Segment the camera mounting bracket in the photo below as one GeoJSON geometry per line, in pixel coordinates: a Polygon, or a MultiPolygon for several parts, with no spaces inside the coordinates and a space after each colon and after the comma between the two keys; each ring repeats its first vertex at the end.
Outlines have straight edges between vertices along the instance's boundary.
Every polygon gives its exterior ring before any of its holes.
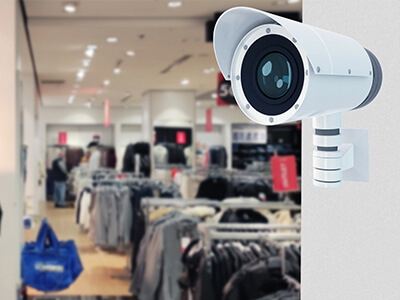
{"type": "Polygon", "coordinates": [[[315,149],[313,152],[313,169],[314,185],[318,187],[327,188],[336,188],[341,186],[342,181],[350,181],[369,182],[369,142],[367,130],[349,129],[341,129],[341,112],[329,115],[321,116],[313,118],[313,125],[314,131],[313,142],[315,149]]]}

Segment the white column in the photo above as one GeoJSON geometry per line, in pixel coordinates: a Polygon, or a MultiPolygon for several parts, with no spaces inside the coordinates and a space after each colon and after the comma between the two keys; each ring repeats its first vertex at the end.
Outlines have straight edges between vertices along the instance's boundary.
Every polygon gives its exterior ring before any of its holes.
{"type": "MultiPolygon", "coordinates": [[[[33,73],[30,72],[24,73],[22,77],[23,81],[22,95],[23,107],[23,143],[27,148],[27,158],[26,163],[27,171],[25,185],[24,204],[25,202],[25,214],[31,215],[38,214],[38,207],[35,203],[36,186],[38,181],[38,164],[36,158],[36,147],[35,138],[37,135],[35,131],[36,128],[35,123],[35,85],[33,73]]],[[[24,63],[22,67],[26,67],[24,63]]],[[[30,64],[30,61],[26,63],[30,64]]]]}
{"type": "Polygon", "coordinates": [[[22,128],[21,121],[20,89],[21,85],[17,83],[16,61],[18,57],[17,38],[22,32],[21,26],[22,22],[17,5],[17,1],[13,0],[1,0],[0,5],[0,44],[2,47],[0,58],[0,64],[1,68],[0,77],[0,102],[1,106],[0,113],[0,139],[1,143],[0,152],[0,188],[2,195],[0,201],[3,211],[3,217],[0,236],[0,299],[16,299],[17,290],[20,280],[20,255],[22,239],[22,206],[23,202],[21,164],[22,149],[21,136],[22,128]]]}

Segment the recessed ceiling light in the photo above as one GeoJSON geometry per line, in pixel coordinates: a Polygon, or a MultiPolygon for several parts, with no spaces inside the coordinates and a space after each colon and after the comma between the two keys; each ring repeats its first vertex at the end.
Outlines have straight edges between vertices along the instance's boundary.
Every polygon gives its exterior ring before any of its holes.
{"type": "Polygon", "coordinates": [[[91,60],[89,59],[83,59],[82,61],[82,65],[85,67],[89,67],[91,60]]]}
{"type": "Polygon", "coordinates": [[[212,93],[211,96],[214,100],[215,99],[217,98],[217,94],[216,93],[212,93]]]}
{"type": "Polygon", "coordinates": [[[182,6],[182,2],[180,1],[172,1],[168,2],[168,7],[173,8],[177,8],[182,6]]]}
{"type": "Polygon", "coordinates": [[[77,73],[77,79],[78,81],[82,81],[84,79],[86,71],[85,69],[79,69],[77,73]]]}
{"type": "Polygon", "coordinates": [[[72,104],[74,102],[75,96],[73,95],[71,95],[68,100],[68,104],[72,104]]]}
{"type": "Polygon", "coordinates": [[[287,0],[287,3],[290,4],[294,4],[300,2],[300,0],[287,0]]]}
{"type": "Polygon", "coordinates": [[[114,68],[113,73],[116,74],[120,74],[121,73],[121,69],[119,68],[114,68]]]}
{"type": "Polygon", "coordinates": [[[181,86],[182,84],[184,86],[189,84],[191,82],[187,79],[183,79],[181,82],[181,86]]]}
{"type": "Polygon", "coordinates": [[[131,56],[131,57],[135,55],[135,52],[130,50],[129,49],[126,53],[127,56],[131,56]]]}
{"type": "Polygon", "coordinates": [[[103,81],[103,85],[106,86],[110,85],[110,80],[107,79],[103,81]]]}
{"type": "Polygon", "coordinates": [[[116,43],[118,40],[118,38],[116,37],[108,37],[107,40],[108,43],[116,43]]]}
{"type": "Polygon", "coordinates": [[[77,10],[77,4],[75,3],[65,3],[63,9],[65,13],[69,13],[72,14],[76,12],[77,10]]]}
{"type": "Polygon", "coordinates": [[[88,45],[87,48],[88,49],[96,50],[97,49],[97,45],[93,45],[95,44],[91,45],[88,45]]]}
{"type": "Polygon", "coordinates": [[[210,74],[214,72],[216,70],[213,68],[208,68],[206,69],[205,69],[202,71],[206,74],[210,74]]]}
{"type": "Polygon", "coordinates": [[[90,58],[92,58],[94,56],[95,50],[93,49],[86,49],[85,51],[85,55],[90,58]]]}

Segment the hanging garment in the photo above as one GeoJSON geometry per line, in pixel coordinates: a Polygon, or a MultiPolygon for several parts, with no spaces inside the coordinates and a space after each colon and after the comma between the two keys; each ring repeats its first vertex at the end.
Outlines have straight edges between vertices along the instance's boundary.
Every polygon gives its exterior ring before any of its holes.
{"type": "Polygon", "coordinates": [[[186,163],[186,167],[187,166],[191,167],[193,163],[193,155],[192,146],[189,146],[184,149],[184,154],[186,163]]]}
{"type": "Polygon", "coordinates": [[[168,163],[168,151],[166,147],[160,144],[158,145],[156,145],[153,150],[155,163],[157,165],[167,165],[168,163]]]}
{"type": "Polygon", "coordinates": [[[262,214],[252,209],[239,209],[235,210],[231,209],[227,209],[223,214],[220,220],[218,221],[221,223],[268,223],[268,219],[262,214]]]}
{"type": "Polygon", "coordinates": [[[100,169],[101,155],[100,151],[99,150],[96,150],[92,151],[90,156],[88,166],[89,164],[89,170],[93,171],[96,170],[100,169]]]}
{"type": "Polygon", "coordinates": [[[138,153],[140,160],[140,166],[139,171],[144,174],[145,177],[149,177],[151,169],[150,151],[150,147],[149,143],[140,142],[142,143],[129,144],[126,149],[123,160],[123,167],[122,172],[135,172],[136,159],[135,157],[138,153]]]}
{"type": "Polygon", "coordinates": [[[227,166],[227,155],[226,148],[223,146],[211,146],[209,150],[209,166],[219,167],[222,168],[226,168],[227,166]]]}
{"type": "Polygon", "coordinates": [[[197,193],[196,198],[205,198],[213,200],[222,200],[229,197],[233,196],[232,186],[229,181],[224,178],[220,177],[212,178],[210,177],[201,182],[197,193]]]}
{"type": "Polygon", "coordinates": [[[132,293],[140,299],[169,300],[174,300],[179,299],[180,291],[177,281],[181,273],[183,266],[180,258],[182,254],[181,243],[181,239],[185,237],[192,239],[197,239],[199,235],[197,229],[197,219],[192,217],[182,215],[181,213],[174,212],[157,220],[146,230],[146,234],[140,247],[140,252],[138,258],[138,264],[133,276],[131,289],[132,293]]]}
{"type": "Polygon", "coordinates": [[[265,295],[269,295],[288,288],[288,284],[283,278],[282,274],[281,257],[270,257],[268,258],[262,258],[249,263],[245,265],[233,275],[227,284],[225,285],[223,295],[224,293],[223,300],[231,300],[242,299],[255,300],[265,296],[265,295]]]}
{"type": "Polygon", "coordinates": [[[82,148],[76,147],[68,147],[66,150],[66,166],[69,173],[74,167],[75,167],[79,166],[82,158],[84,156],[84,152],[82,148]]]}
{"type": "Polygon", "coordinates": [[[141,207],[141,202],[143,198],[148,197],[153,197],[153,189],[146,187],[140,189],[132,188],[131,197],[132,219],[131,231],[130,236],[133,247],[131,259],[131,269],[132,273],[135,272],[137,261],[138,263],[137,257],[139,253],[140,245],[143,237],[145,233],[145,217],[141,207]]]}
{"type": "Polygon", "coordinates": [[[234,179],[232,183],[234,195],[238,197],[254,197],[264,201],[276,201],[279,199],[278,194],[274,193],[272,186],[267,183],[263,179],[255,180],[250,181],[245,178],[241,179],[234,179]]]}
{"type": "MultiPolygon", "coordinates": [[[[289,285],[282,274],[282,264],[285,263],[286,267],[293,271],[292,278],[300,278],[300,261],[285,257],[284,263],[279,249],[270,244],[249,242],[215,242],[211,247],[211,252],[207,253],[204,249],[202,241],[193,241],[188,247],[182,256],[182,261],[184,265],[184,269],[178,281],[181,289],[181,300],[247,300],[270,299],[280,299],[282,298],[266,298],[281,292],[286,298],[282,299],[299,300],[299,293],[295,292],[289,285]]],[[[290,250],[294,252],[299,248],[292,244],[290,250]]]]}

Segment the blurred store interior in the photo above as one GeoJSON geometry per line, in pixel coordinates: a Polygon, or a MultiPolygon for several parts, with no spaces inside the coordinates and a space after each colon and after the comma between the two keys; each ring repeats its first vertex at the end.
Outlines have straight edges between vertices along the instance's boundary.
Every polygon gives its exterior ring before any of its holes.
{"type": "Polygon", "coordinates": [[[230,85],[220,73],[213,51],[213,29],[218,18],[227,9],[237,6],[249,6],[301,22],[302,0],[185,0],[179,1],[157,0],[26,0],[18,2],[17,19],[19,31],[18,84],[21,111],[20,115],[23,181],[22,186],[24,202],[19,208],[25,221],[24,241],[35,241],[43,218],[48,220],[59,240],[74,240],[84,269],[74,283],[61,291],[47,293],[28,286],[24,287],[30,299],[46,299],[51,296],[66,297],[53,299],[91,299],[67,296],[98,296],[145,300],[168,299],[299,299],[300,281],[301,171],[301,122],[268,127],[254,123],[243,114],[236,104],[230,85]],[[211,277],[197,279],[203,287],[213,291],[213,296],[198,296],[195,284],[185,277],[186,272],[192,272],[190,263],[181,258],[183,252],[194,245],[193,249],[202,247],[204,256],[228,256],[229,271],[215,262],[211,277]],[[247,264],[272,256],[281,258],[278,269],[287,266],[277,279],[264,277],[264,286],[254,286],[245,277],[243,286],[235,286],[233,277],[247,264]],[[65,202],[59,202],[59,165],[54,163],[61,157],[67,170],[65,181],[65,202]],[[243,294],[245,290],[261,291],[258,296],[243,294]],[[288,298],[272,298],[275,293],[286,293],[288,298]],[[250,249],[257,253],[243,259],[244,253],[250,249]],[[178,226],[157,227],[162,221],[178,226]],[[242,293],[242,298],[234,298],[234,293],[242,293]],[[239,248],[243,253],[239,255],[232,254],[239,248]],[[233,262],[234,256],[244,263],[233,262]],[[275,241],[274,236],[285,235],[275,241]],[[236,250],[234,243],[242,244],[236,250]]]}

